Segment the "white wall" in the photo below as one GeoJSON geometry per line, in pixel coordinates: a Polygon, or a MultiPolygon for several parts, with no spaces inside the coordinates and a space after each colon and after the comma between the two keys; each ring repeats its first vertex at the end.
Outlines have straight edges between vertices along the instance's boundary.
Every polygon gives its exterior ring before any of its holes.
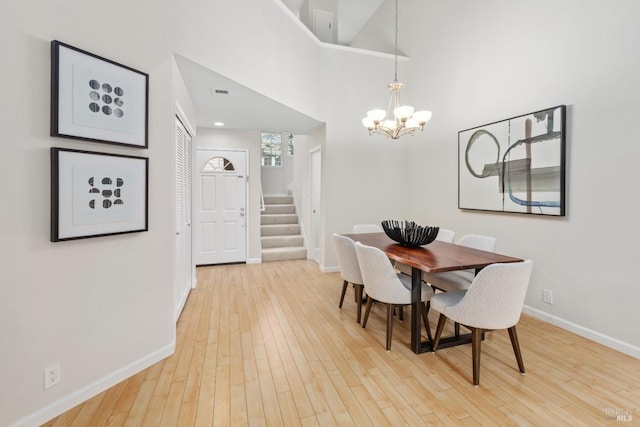
{"type": "MultiPolygon", "coordinates": [[[[350,44],[351,47],[389,53],[394,55],[395,49],[394,41],[395,39],[395,5],[393,1],[386,0],[382,3],[376,12],[353,39],[350,44]]],[[[412,29],[399,25],[398,37],[399,39],[399,50],[403,45],[402,41],[406,40],[412,37],[412,29]]],[[[403,11],[408,6],[404,1],[400,1],[398,5],[399,11],[403,11]]],[[[400,49],[398,54],[404,54],[400,49]]]]}
{"type": "MultiPolygon", "coordinates": [[[[2,227],[2,263],[0,341],[0,368],[3,381],[0,391],[0,425],[7,425],[30,414],[25,424],[38,424],[52,415],[77,403],[171,353],[174,345],[173,253],[170,248],[174,221],[171,212],[173,181],[173,133],[174,96],[172,87],[175,66],[169,54],[163,62],[142,54],[127,64],[150,73],[150,105],[149,150],[135,149],[49,137],[49,41],[60,34],[44,24],[40,29],[44,37],[13,31],[4,40],[11,40],[11,45],[2,47],[2,54],[11,65],[3,68],[1,91],[13,101],[0,106],[2,145],[5,149],[1,169],[5,200],[0,215],[2,227]],[[149,206],[149,232],[54,243],[49,242],[50,188],[49,150],[51,146],[150,157],[149,206]],[[43,386],[43,369],[54,362],[61,362],[61,383],[46,391],[43,386]]],[[[124,62],[117,47],[107,42],[95,46],[94,52],[124,62]]],[[[64,41],[88,49],[83,35],[65,34],[64,41]]]]}
{"type": "Polygon", "coordinates": [[[534,273],[526,301],[533,313],[640,357],[639,311],[640,289],[634,266],[640,256],[640,233],[635,214],[640,204],[635,185],[640,179],[637,164],[640,152],[635,124],[639,116],[640,34],[640,2],[629,0],[608,2],[574,0],[560,2],[545,0],[531,4],[492,0],[480,2],[410,0],[405,5],[400,24],[411,28],[412,35],[404,45],[411,62],[407,88],[423,109],[433,109],[433,118],[427,126],[425,144],[413,148],[408,163],[407,183],[411,192],[422,196],[410,199],[408,214],[417,221],[454,229],[459,235],[474,232],[497,236],[497,252],[534,259],[534,273]],[[463,211],[457,209],[457,133],[461,130],[558,105],[567,104],[567,217],[559,218],[463,211]],[[542,288],[553,290],[554,305],[542,304],[542,288]]]}
{"type": "Polygon", "coordinates": [[[233,149],[248,150],[249,187],[248,194],[249,205],[247,207],[247,231],[248,237],[247,258],[248,262],[259,262],[261,258],[260,223],[260,189],[262,184],[261,179],[261,134],[257,131],[240,131],[222,130],[200,127],[197,131],[196,148],[221,149],[233,149]]]}

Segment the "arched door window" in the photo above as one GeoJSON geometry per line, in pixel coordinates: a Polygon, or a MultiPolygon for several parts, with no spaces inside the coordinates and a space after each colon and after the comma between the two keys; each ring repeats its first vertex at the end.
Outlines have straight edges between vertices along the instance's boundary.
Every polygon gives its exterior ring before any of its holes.
{"type": "Polygon", "coordinates": [[[217,172],[227,172],[236,170],[233,164],[230,160],[223,157],[213,157],[206,162],[202,168],[202,172],[210,172],[208,173],[217,172]]]}

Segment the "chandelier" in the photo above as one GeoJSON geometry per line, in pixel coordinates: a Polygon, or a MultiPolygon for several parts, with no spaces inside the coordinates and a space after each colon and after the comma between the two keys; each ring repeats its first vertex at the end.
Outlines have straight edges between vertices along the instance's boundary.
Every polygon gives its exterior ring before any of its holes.
{"type": "Polygon", "coordinates": [[[362,123],[369,130],[369,135],[378,134],[383,134],[392,139],[397,139],[401,136],[406,134],[413,135],[415,131],[419,129],[422,131],[426,122],[430,120],[432,113],[429,111],[415,111],[412,106],[401,105],[400,98],[400,91],[404,88],[404,84],[398,81],[397,77],[397,73],[398,56],[397,52],[398,38],[398,0],[395,0],[395,49],[394,53],[395,65],[395,77],[393,82],[388,85],[391,94],[387,110],[378,109],[374,109],[367,112],[367,117],[362,119],[362,123]]]}

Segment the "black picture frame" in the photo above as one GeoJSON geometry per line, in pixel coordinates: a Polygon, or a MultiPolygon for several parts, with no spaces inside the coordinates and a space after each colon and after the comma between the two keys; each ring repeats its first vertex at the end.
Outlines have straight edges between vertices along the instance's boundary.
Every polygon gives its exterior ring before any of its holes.
{"type": "Polygon", "coordinates": [[[148,186],[149,158],[52,147],[50,151],[51,163],[51,241],[55,242],[128,233],[148,231],[148,186]]]}
{"type": "Polygon", "coordinates": [[[68,138],[148,149],[148,128],[149,76],[145,73],[53,39],[51,43],[51,113],[50,136],[68,138]]]}
{"type": "Polygon", "coordinates": [[[553,216],[566,216],[565,202],[566,113],[566,105],[559,105],[554,107],[464,130],[458,133],[458,209],[531,214],[553,216]]]}

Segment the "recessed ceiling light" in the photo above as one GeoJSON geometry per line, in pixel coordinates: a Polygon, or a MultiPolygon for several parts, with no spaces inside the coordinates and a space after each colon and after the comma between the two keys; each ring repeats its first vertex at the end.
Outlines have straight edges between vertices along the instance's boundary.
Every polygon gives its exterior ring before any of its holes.
{"type": "Polygon", "coordinates": [[[214,122],[214,126],[224,126],[224,123],[222,122],[214,122]]]}

